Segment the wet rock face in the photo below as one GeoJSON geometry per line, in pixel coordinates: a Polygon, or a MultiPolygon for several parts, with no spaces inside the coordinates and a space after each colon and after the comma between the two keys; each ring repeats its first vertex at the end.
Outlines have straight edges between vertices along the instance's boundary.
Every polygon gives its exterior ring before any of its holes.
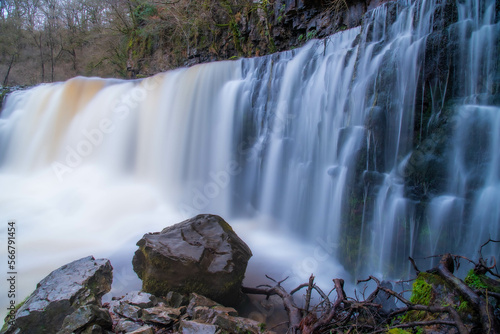
{"type": "Polygon", "coordinates": [[[75,330],[84,330],[89,323],[98,325],[104,328],[111,327],[109,316],[106,316],[106,312],[101,310],[101,299],[104,294],[110,291],[112,280],[112,268],[109,260],[103,259],[96,260],[91,256],[66,264],[54,271],[41,281],[33,293],[16,313],[15,326],[8,329],[6,333],[29,333],[33,334],[44,333],[49,334],[71,332],[75,330]]]}
{"type": "Polygon", "coordinates": [[[166,228],[159,233],[146,234],[137,244],[139,248],[136,252],[133,259],[134,270],[143,281],[143,291],[159,296],[165,296],[170,291],[175,291],[187,294],[193,292],[199,293],[225,305],[235,305],[239,303],[242,296],[240,289],[248,261],[252,255],[248,247],[221,217],[213,215],[199,215],[188,220],[166,228]]]}

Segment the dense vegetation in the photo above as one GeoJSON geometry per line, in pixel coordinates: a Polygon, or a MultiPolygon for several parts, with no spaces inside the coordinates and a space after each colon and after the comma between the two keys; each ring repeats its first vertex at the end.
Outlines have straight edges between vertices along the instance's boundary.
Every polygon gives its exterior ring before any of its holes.
{"type": "Polygon", "coordinates": [[[300,45],[315,37],[323,37],[336,31],[359,24],[364,9],[359,9],[355,20],[351,14],[349,21],[337,13],[346,12],[351,4],[362,4],[363,0],[323,0],[302,0],[293,4],[283,0],[165,0],[1,0],[0,5],[0,85],[32,84],[64,80],[77,75],[109,77],[136,77],[145,76],[176,67],[216,60],[237,58],[243,56],[258,56],[300,45]]]}

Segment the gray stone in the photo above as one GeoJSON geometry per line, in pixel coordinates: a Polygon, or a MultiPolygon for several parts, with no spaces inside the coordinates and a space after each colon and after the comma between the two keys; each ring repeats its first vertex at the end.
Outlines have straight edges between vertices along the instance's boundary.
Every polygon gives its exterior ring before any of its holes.
{"type": "Polygon", "coordinates": [[[19,333],[28,333],[33,334],[46,333],[51,334],[56,333],[60,330],[65,318],[83,306],[90,304],[101,305],[101,299],[104,294],[110,291],[112,279],[112,267],[109,260],[103,259],[96,260],[90,256],[65,265],[54,271],[37,284],[37,288],[18,311],[16,315],[15,328],[9,328],[7,333],[13,333],[16,329],[20,329],[19,333]]]}
{"type": "Polygon", "coordinates": [[[71,314],[64,319],[62,327],[58,334],[70,334],[77,331],[93,325],[97,325],[101,328],[108,329],[112,329],[112,322],[109,313],[106,309],[101,309],[95,305],[88,305],[81,307],[71,314]]]}
{"type": "Polygon", "coordinates": [[[137,329],[132,332],[127,333],[129,334],[154,334],[154,331],[152,327],[145,325],[137,329]]]}
{"type": "Polygon", "coordinates": [[[173,291],[169,291],[165,297],[165,300],[167,304],[171,307],[178,308],[182,306],[187,306],[189,302],[189,300],[186,295],[181,294],[173,291]]]}
{"type": "Polygon", "coordinates": [[[199,320],[205,322],[210,323],[219,315],[225,315],[236,316],[238,315],[236,310],[232,308],[228,308],[223,306],[216,306],[212,307],[202,306],[196,306],[193,311],[193,319],[199,320]]]}
{"type": "Polygon", "coordinates": [[[109,333],[108,331],[104,330],[101,326],[97,325],[93,325],[89,327],[88,327],[79,334],[105,334],[109,333]]]}
{"type": "MultiPolygon", "coordinates": [[[[397,309],[397,307],[395,301],[395,297],[383,291],[380,291],[374,300],[374,303],[379,304],[383,307],[381,308],[380,312],[383,314],[389,314],[395,310],[397,309]]],[[[386,281],[382,281],[381,286],[392,290],[393,288],[392,284],[390,282],[386,281]]]]}
{"type": "Polygon", "coordinates": [[[220,314],[226,314],[232,316],[238,316],[238,313],[236,309],[230,307],[220,306],[211,307],[213,308],[211,309],[220,314]]]}
{"type": "Polygon", "coordinates": [[[215,325],[203,323],[195,321],[182,320],[181,322],[180,331],[182,334],[215,334],[217,329],[215,325]]]}
{"type": "Polygon", "coordinates": [[[131,319],[135,321],[138,321],[142,314],[142,310],[140,307],[123,302],[120,302],[120,304],[114,307],[113,307],[112,311],[115,313],[127,318],[131,319]]]}
{"type": "Polygon", "coordinates": [[[115,332],[118,333],[128,333],[133,332],[136,330],[140,329],[142,326],[135,322],[129,320],[123,319],[119,319],[116,324],[115,328],[115,332]]]}
{"type": "Polygon", "coordinates": [[[230,333],[254,333],[256,334],[264,332],[265,324],[256,321],[251,319],[239,317],[235,317],[224,314],[218,314],[212,323],[217,326],[226,331],[230,333]]]}
{"type": "Polygon", "coordinates": [[[183,311],[185,311],[186,307],[178,308],[169,308],[162,304],[152,308],[144,309],[142,313],[141,319],[146,322],[150,322],[157,323],[165,325],[169,325],[176,320],[182,315],[183,311]]]}
{"type": "Polygon", "coordinates": [[[187,308],[187,314],[192,317],[194,316],[194,311],[196,307],[200,307],[204,306],[209,308],[214,306],[221,305],[214,301],[204,296],[194,293],[190,294],[190,299],[189,304],[187,308]]]}
{"type": "Polygon", "coordinates": [[[148,308],[153,306],[157,304],[158,300],[158,298],[148,293],[140,291],[133,291],[135,292],[131,292],[127,293],[124,297],[120,299],[120,302],[124,302],[133,305],[135,305],[141,308],[148,308]]]}
{"type": "Polygon", "coordinates": [[[139,248],[134,255],[133,262],[134,269],[143,282],[143,290],[158,296],[165,296],[170,291],[184,293],[197,292],[225,305],[233,306],[239,304],[242,298],[241,287],[248,261],[252,255],[250,249],[236,234],[230,226],[221,217],[213,215],[199,215],[188,220],[166,228],[159,233],[146,234],[137,244],[139,248]]]}

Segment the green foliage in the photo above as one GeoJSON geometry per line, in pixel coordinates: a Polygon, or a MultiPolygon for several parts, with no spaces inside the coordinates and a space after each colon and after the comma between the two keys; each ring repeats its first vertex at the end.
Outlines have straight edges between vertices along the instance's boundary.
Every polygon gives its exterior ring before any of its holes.
{"type": "Polygon", "coordinates": [[[419,304],[429,306],[432,296],[432,286],[424,280],[424,279],[420,274],[416,280],[413,284],[412,293],[410,300],[413,304],[419,304]]]}
{"type": "Polygon", "coordinates": [[[143,23],[146,19],[155,15],[157,15],[158,11],[156,7],[146,2],[141,4],[135,8],[134,9],[132,14],[137,23],[139,24],[143,23]]]}
{"type": "Polygon", "coordinates": [[[315,38],[317,33],[317,31],[316,30],[312,30],[308,32],[307,31],[306,40],[307,41],[308,41],[315,38]]]}
{"type": "Polygon", "coordinates": [[[487,289],[488,287],[487,285],[483,283],[480,276],[483,276],[481,275],[477,275],[472,268],[468,273],[469,274],[465,277],[464,281],[469,287],[477,289],[487,289]]]}
{"type": "Polygon", "coordinates": [[[462,301],[464,302],[461,302],[458,308],[459,313],[460,312],[464,312],[468,309],[469,305],[467,301],[462,301]]]}
{"type": "MultiPolygon", "coordinates": [[[[412,293],[410,298],[410,302],[417,304],[429,306],[433,295],[433,290],[432,285],[427,282],[430,278],[432,282],[432,275],[425,273],[420,273],[417,278],[413,284],[412,289],[412,293]]],[[[427,312],[423,311],[411,311],[406,313],[400,318],[401,322],[405,322],[418,321],[424,320],[428,316],[427,312]]]]}
{"type": "Polygon", "coordinates": [[[284,15],[286,8],[286,4],[282,4],[282,5],[279,10],[279,15],[277,19],[277,22],[280,23],[283,21],[284,15]]]}
{"type": "Polygon", "coordinates": [[[404,330],[400,328],[394,328],[387,331],[388,334],[412,334],[412,332],[405,330],[404,330]]]}

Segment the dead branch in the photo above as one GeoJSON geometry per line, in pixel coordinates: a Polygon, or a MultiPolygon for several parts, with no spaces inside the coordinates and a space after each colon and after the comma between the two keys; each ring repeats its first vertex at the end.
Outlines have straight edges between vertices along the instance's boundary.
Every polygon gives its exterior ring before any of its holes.
{"type": "MultiPolygon", "coordinates": [[[[364,289],[362,294],[363,300],[356,295],[356,299],[349,298],[344,291],[344,281],[338,278],[333,279],[334,287],[327,295],[314,283],[314,275],[310,276],[309,281],[298,286],[289,293],[280,285],[283,281],[277,281],[267,276],[275,285],[266,285],[255,288],[243,287],[243,292],[250,294],[257,294],[264,295],[268,298],[273,295],[279,296],[282,300],[289,319],[289,328],[288,333],[301,333],[305,334],[324,333],[331,330],[346,332],[360,332],[380,333],[395,328],[411,328],[438,325],[452,326],[456,328],[459,334],[469,333],[468,326],[481,326],[482,332],[492,334],[500,334],[499,320],[495,316],[495,308],[487,301],[490,296],[500,301],[500,293],[492,292],[488,289],[482,289],[474,290],[452,274],[459,265],[458,259],[465,259],[475,265],[474,271],[480,274],[492,273],[496,266],[496,260],[492,266],[488,266],[482,257],[477,264],[468,258],[447,254],[441,257],[439,264],[427,272],[438,276],[458,294],[462,296],[479,315],[479,321],[468,318],[462,319],[455,306],[450,305],[443,307],[438,299],[431,305],[416,304],[405,298],[403,293],[394,291],[392,285],[371,276],[367,279],[358,281],[358,283],[373,281],[377,285],[366,299],[364,289]],[[400,316],[412,311],[425,312],[433,315],[433,320],[422,320],[402,322],[400,316]],[[306,287],[305,296],[305,305],[303,309],[299,308],[293,300],[293,295],[306,287]],[[320,296],[319,302],[311,306],[311,294],[314,289],[320,296]],[[405,306],[397,308],[396,300],[405,306]],[[330,295],[335,290],[336,296],[334,300],[330,295]]],[[[412,258],[409,258],[416,272],[420,272],[412,258]]]]}
{"type": "Polygon", "coordinates": [[[302,329],[303,334],[308,334],[313,333],[321,327],[329,324],[335,316],[337,314],[337,310],[347,299],[346,295],[343,288],[344,284],[344,280],[340,279],[333,279],[333,280],[337,294],[337,299],[333,304],[329,312],[323,313],[316,323],[315,323],[310,327],[306,327],[302,329]]]}
{"type": "MultiPolygon", "coordinates": [[[[295,303],[291,294],[289,294],[280,284],[285,280],[282,280],[273,287],[265,289],[259,288],[254,288],[242,287],[242,292],[249,294],[253,294],[266,295],[268,299],[270,295],[278,295],[282,300],[289,319],[289,328],[293,332],[297,332],[302,319],[302,315],[301,310],[295,303]]],[[[276,282],[273,278],[267,277],[275,282],[276,282]]]]}
{"type": "Polygon", "coordinates": [[[420,271],[417,266],[413,258],[411,257],[408,258],[411,263],[413,267],[416,272],[417,276],[420,272],[420,271]]]}
{"type": "Polygon", "coordinates": [[[307,314],[309,310],[310,303],[311,297],[311,293],[313,288],[314,282],[314,277],[311,273],[311,276],[310,276],[307,290],[306,295],[306,303],[304,309],[304,314],[307,314]]]}

